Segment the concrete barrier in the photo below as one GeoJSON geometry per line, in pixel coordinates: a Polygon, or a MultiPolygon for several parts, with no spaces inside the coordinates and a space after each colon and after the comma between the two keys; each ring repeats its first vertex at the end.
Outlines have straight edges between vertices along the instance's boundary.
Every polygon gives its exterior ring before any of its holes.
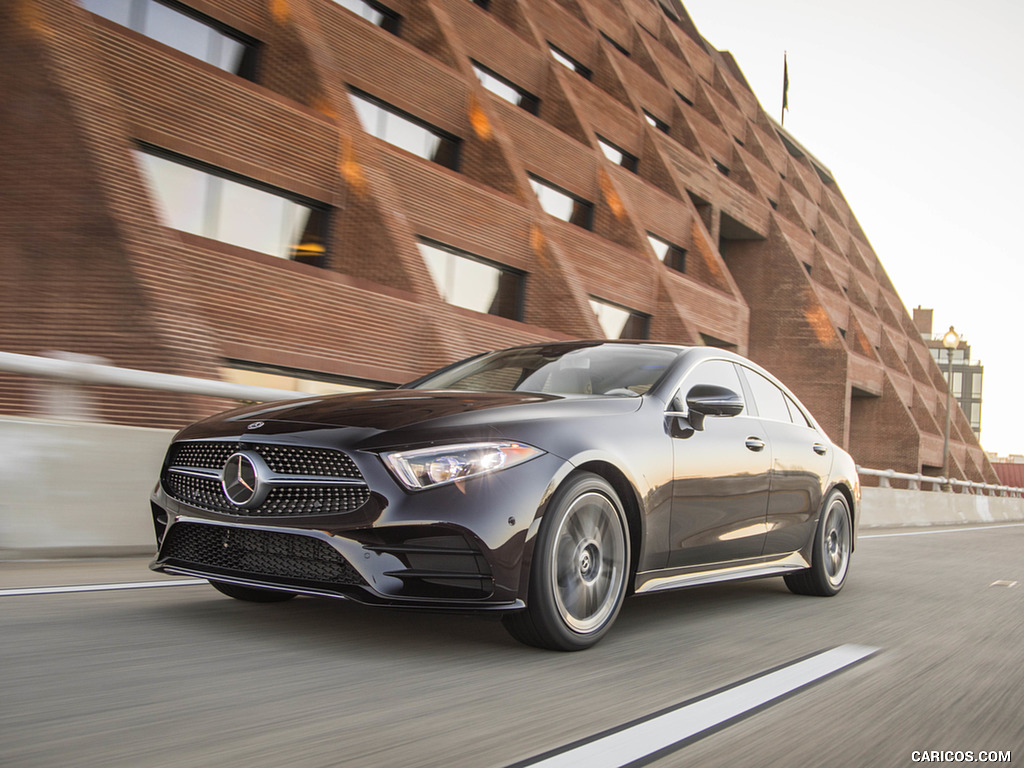
{"type": "Polygon", "coordinates": [[[64,422],[4,417],[0,418],[0,560],[137,554],[155,551],[154,536],[148,501],[173,431],[91,423],[64,422]]]}
{"type": "Polygon", "coordinates": [[[904,526],[952,525],[958,524],[1024,521],[1024,499],[971,494],[865,487],[862,492],[861,528],[904,526]]]}
{"type": "MultiPolygon", "coordinates": [[[[0,417],[0,560],[119,555],[151,553],[155,549],[148,501],[173,431],[101,424],[0,417]]],[[[1024,499],[879,488],[863,488],[861,528],[1024,521],[1024,499]]]]}

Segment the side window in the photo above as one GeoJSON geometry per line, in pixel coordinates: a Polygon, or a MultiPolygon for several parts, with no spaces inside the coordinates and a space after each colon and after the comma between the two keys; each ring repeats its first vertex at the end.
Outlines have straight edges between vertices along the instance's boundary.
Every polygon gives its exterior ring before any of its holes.
{"type": "Polygon", "coordinates": [[[790,423],[792,421],[785,393],[769,380],[754,371],[744,368],[743,372],[752,391],[760,418],[790,423]]]}
{"type": "Polygon", "coordinates": [[[801,409],[792,399],[785,395],[792,422],[797,425],[812,428],[812,425],[801,409]]]}
{"type": "MultiPolygon", "coordinates": [[[[709,384],[725,387],[742,396],[743,390],[735,365],[730,362],[722,360],[712,360],[700,364],[693,373],[687,376],[680,390],[675,396],[672,406],[674,410],[685,410],[685,396],[694,385],[701,384],[709,384]]],[[[747,415],[746,406],[740,415],[747,415]]]]}

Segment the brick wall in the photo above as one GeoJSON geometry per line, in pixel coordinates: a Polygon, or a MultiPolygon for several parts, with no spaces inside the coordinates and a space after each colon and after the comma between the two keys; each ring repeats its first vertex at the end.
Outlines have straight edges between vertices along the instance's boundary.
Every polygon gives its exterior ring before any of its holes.
{"type": "MultiPolygon", "coordinates": [[[[779,375],[862,464],[913,471],[930,466],[944,416],[943,381],[857,221],[827,169],[774,124],[745,85],[734,61],[703,40],[680,4],[672,15],[643,0],[492,0],[487,11],[466,0],[392,0],[403,21],[397,37],[327,0],[191,0],[190,7],[260,42],[257,82],[243,80],[83,10],[72,0],[12,0],[0,7],[0,329],[0,349],[35,354],[50,350],[100,355],[119,365],[214,378],[226,359],[376,381],[403,381],[475,351],[541,340],[601,335],[588,298],[598,296],[651,315],[652,337],[691,345],[714,339],[749,355],[779,375]],[[166,229],[134,157],[140,144],[155,146],[314,200],[330,208],[327,260],[320,269],[166,229]],[[443,303],[416,246],[424,236],[519,270],[526,276],[523,316],[515,320],[484,315],[443,303]],[[460,139],[460,165],[454,170],[423,160],[363,132],[347,94],[350,87],[360,88],[460,139]],[[543,213],[528,183],[532,172],[594,203],[592,232],[543,213]],[[501,100],[479,85],[470,60],[477,60],[541,99],[536,116],[501,100]],[[661,265],[646,242],[651,231],[687,250],[685,273],[661,265]],[[598,149],[599,134],[640,158],[636,174],[611,164],[598,149]],[[592,70],[589,81],[552,60],[548,40],[592,70]],[[668,123],[668,134],[646,123],[643,108],[668,123]]],[[[96,389],[89,393],[102,418],[132,424],[176,427],[221,405],[213,400],[96,389]]],[[[976,480],[995,477],[961,413],[952,418],[956,470],[976,480]]],[[[0,413],[38,412],[45,388],[40,383],[1,376],[0,413]]]]}

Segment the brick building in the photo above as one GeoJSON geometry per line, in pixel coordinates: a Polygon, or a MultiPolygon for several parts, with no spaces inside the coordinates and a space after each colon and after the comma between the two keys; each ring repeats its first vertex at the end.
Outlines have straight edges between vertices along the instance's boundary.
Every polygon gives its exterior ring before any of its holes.
{"type": "MultiPolygon", "coordinates": [[[[764,113],[732,58],[704,41],[677,0],[11,0],[0,9],[0,271],[0,349],[28,354],[57,350],[105,357],[116,365],[213,378],[366,386],[400,382],[473,352],[539,340],[623,336],[729,347],[764,364],[786,381],[862,465],[912,471],[940,471],[945,382],[828,169],[764,113]]],[[[143,425],[179,425],[224,404],[182,396],[98,389],[92,393],[104,418],[143,425]]],[[[959,476],[995,481],[994,472],[959,409],[954,418],[952,467],[959,476]]],[[[0,413],[27,414],[37,409],[36,383],[9,376],[0,379],[0,413]]]]}

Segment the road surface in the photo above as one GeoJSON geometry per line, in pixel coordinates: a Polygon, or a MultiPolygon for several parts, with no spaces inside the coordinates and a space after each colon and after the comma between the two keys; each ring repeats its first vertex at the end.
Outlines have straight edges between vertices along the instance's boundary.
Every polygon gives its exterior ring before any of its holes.
{"type": "Polygon", "coordinates": [[[267,605],[240,603],[196,584],[95,591],[24,591],[49,586],[145,583],[167,579],[148,572],[142,560],[0,564],[0,765],[149,768],[302,766],[483,768],[530,764],[543,755],[555,766],[622,764],[612,740],[594,740],[610,729],[647,764],[658,766],[902,767],[946,757],[1024,764],[1024,524],[956,529],[864,531],[845,590],[832,599],[793,596],[778,578],[636,597],[628,600],[613,630],[597,647],[579,654],[545,652],[518,645],[495,619],[382,611],[317,597],[267,605]],[[810,683],[788,691],[770,673],[811,657],[810,683]],[[838,648],[864,656],[830,672],[826,652],[838,648]],[[693,722],[708,726],[677,745],[693,722]],[[658,722],[636,722],[665,711],[676,715],[658,722]],[[720,704],[730,691],[739,711],[720,704]]]}

